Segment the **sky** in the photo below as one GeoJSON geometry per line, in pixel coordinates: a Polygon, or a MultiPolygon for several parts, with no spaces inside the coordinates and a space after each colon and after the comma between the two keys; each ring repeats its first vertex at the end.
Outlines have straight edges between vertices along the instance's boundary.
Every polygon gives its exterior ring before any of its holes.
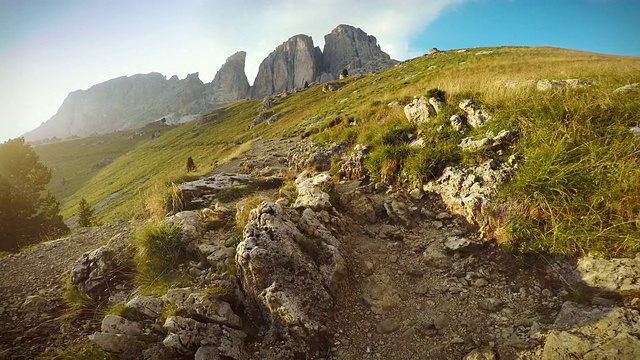
{"type": "Polygon", "coordinates": [[[128,76],[140,73],[159,72],[169,77],[175,74],[182,78],[198,71],[202,82],[210,82],[227,57],[240,50],[247,51],[246,74],[252,84],[260,62],[277,46],[292,36],[301,33],[312,36],[316,46],[324,46],[323,37],[339,24],[353,25],[376,37],[383,50],[396,59],[403,60],[424,54],[433,46],[441,50],[474,47],[512,45],[548,45],[611,54],[640,56],[640,2],[635,0],[321,0],[0,0],[0,143],[28,132],[53,116],[69,93],[124,75],[128,76]]]}

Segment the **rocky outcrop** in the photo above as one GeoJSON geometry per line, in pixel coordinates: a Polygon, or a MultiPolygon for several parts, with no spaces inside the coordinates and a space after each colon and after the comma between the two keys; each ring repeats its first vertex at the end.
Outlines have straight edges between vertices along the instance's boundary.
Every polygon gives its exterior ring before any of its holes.
{"type": "Polygon", "coordinates": [[[245,67],[246,51],[239,51],[228,58],[216,74],[212,82],[207,85],[207,100],[212,103],[220,106],[242,99],[247,98],[249,94],[250,86],[245,73],[245,67]]]}
{"type": "Polygon", "coordinates": [[[269,95],[289,89],[302,88],[305,82],[311,83],[320,73],[322,55],[320,49],[314,46],[312,38],[306,35],[295,35],[279,46],[271,53],[263,61],[260,65],[258,72],[251,90],[251,97],[255,99],[261,99],[269,95]]]}
{"type": "Polygon", "coordinates": [[[606,359],[629,360],[640,358],[640,341],[636,335],[640,330],[640,316],[638,311],[619,307],[607,308],[591,308],[571,302],[564,302],[554,324],[554,329],[547,336],[541,359],[546,360],[575,359],[606,359]]]}
{"type": "Polygon", "coordinates": [[[269,324],[267,333],[262,341],[259,358],[297,359],[314,358],[325,351],[329,338],[325,327],[333,312],[333,299],[341,277],[345,271],[345,263],[338,249],[340,245],[335,237],[324,227],[314,211],[308,208],[304,210],[302,216],[284,209],[280,205],[268,202],[264,202],[250,213],[249,222],[245,228],[243,241],[237,247],[236,256],[243,290],[258,306],[263,319],[269,324]],[[299,218],[296,225],[292,218],[299,218]]]}
{"type": "Polygon", "coordinates": [[[335,80],[338,78],[340,73],[343,69],[347,69],[350,75],[375,71],[379,71],[385,68],[395,65],[397,61],[391,59],[389,55],[382,51],[375,37],[366,33],[359,28],[343,24],[338,26],[329,34],[325,35],[325,43],[322,55],[322,68],[323,72],[331,74],[335,80]]]}
{"type": "Polygon", "coordinates": [[[490,160],[479,166],[472,168],[448,167],[444,169],[443,173],[439,178],[424,185],[423,190],[434,192],[440,195],[450,211],[463,216],[471,223],[483,228],[489,224],[490,216],[488,204],[495,193],[498,185],[508,180],[515,166],[515,157],[511,156],[508,162],[502,163],[490,160]]]}
{"type": "Polygon", "coordinates": [[[85,294],[90,298],[97,301],[101,301],[107,299],[118,285],[128,280],[132,266],[131,262],[135,253],[125,237],[119,235],[113,237],[108,244],[100,247],[93,251],[88,252],[82,255],[76,262],[71,272],[70,282],[73,290],[85,294]]]}

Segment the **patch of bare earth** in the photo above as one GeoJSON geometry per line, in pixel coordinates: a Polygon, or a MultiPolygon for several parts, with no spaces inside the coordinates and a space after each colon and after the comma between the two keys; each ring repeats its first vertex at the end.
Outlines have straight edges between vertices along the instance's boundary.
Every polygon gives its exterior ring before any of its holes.
{"type": "Polygon", "coordinates": [[[32,359],[50,346],[72,341],[82,334],[93,332],[92,327],[100,324],[84,314],[71,310],[69,306],[64,300],[64,280],[74,264],[83,253],[93,250],[104,244],[115,236],[122,236],[130,231],[128,222],[83,229],[66,238],[40,243],[27,250],[0,259],[0,316],[0,359],[32,359]]]}

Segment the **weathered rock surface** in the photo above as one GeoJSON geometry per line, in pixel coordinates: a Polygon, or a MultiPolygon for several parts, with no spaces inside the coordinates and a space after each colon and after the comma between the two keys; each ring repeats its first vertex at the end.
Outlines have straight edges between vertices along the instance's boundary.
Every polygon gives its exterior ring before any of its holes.
{"type": "Polygon", "coordinates": [[[515,132],[507,130],[501,130],[496,136],[492,132],[488,132],[480,139],[476,140],[471,137],[464,138],[459,145],[460,148],[465,151],[492,150],[496,150],[503,149],[513,144],[517,137],[515,132]]]}
{"type": "Polygon", "coordinates": [[[334,237],[326,235],[322,238],[317,235],[328,234],[324,231],[316,231],[313,237],[303,234],[289,217],[284,209],[277,204],[266,202],[251,211],[249,221],[244,230],[244,240],[238,245],[236,258],[241,274],[242,289],[258,304],[262,316],[270,326],[261,346],[260,357],[285,359],[304,358],[319,351],[324,351],[328,334],[325,327],[333,310],[333,295],[329,289],[337,289],[337,283],[344,272],[344,261],[338,251],[339,245],[334,237]]]}
{"type": "Polygon", "coordinates": [[[246,52],[239,51],[228,58],[216,74],[212,82],[207,85],[206,95],[208,101],[219,106],[230,103],[237,100],[247,98],[249,94],[250,86],[245,73],[245,66],[246,52]]]}
{"type": "Polygon", "coordinates": [[[463,216],[471,223],[483,227],[488,225],[489,220],[488,205],[496,190],[496,186],[507,180],[512,172],[515,161],[512,157],[511,162],[501,163],[491,160],[474,168],[447,167],[439,178],[424,185],[423,190],[439,193],[450,211],[463,216]]]}
{"type": "Polygon", "coordinates": [[[320,75],[320,69],[322,65],[322,54],[319,48],[314,46],[312,38],[306,35],[295,35],[279,46],[263,60],[260,66],[251,90],[251,97],[255,99],[261,99],[269,95],[283,91],[287,89],[291,90],[303,87],[305,82],[310,82],[314,81],[316,77],[320,75]]]}
{"type": "Polygon", "coordinates": [[[325,44],[322,53],[322,71],[332,74],[334,78],[338,78],[340,73],[343,69],[347,69],[350,75],[369,72],[376,72],[388,67],[395,65],[398,61],[390,59],[390,56],[381,50],[375,37],[367,34],[359,28],[343,24],[338,26],[329,34],[324,36],[325,44]]]}
{"type": "Polygon", "coordinates": [[[368,152],[368,148],[364,145],[360,144],[354,145],[354,147],[352,152],[343,158],[343,159],[340,163],[340,168],[339,173],[340,177],[352,180],[365,180],[368,176],[368,171],[364,165],[365,156],[368,152]]]}
{"type": "Polygon", "coordinates": [[[184,209],[187,210],[197,209],[208,206],[213,202],[216,194],[221,191],[236,186],[248,184],[252,178],[250,175],[233,173],[221,173],[189,182],[182,183],[178,187],[182,194],[184,202],[184,209]]]}
{"type": "Polygon", "coordinates": [[[640,341],[636,336],[640,328],[640,315],[637,310],[632,310],[618,307],[601,309],[582,306],[571,302],[564,302],[554,324],[555,330],[551,331],[547,337],[542,355],[542,360],[555,360],[575,358],[592,360],[601,359],[631,360],[640,358],[640,341]]]}
{"type": "Polygon", "coordinates": [[[195,354],[201,347],[206,346],[215,347],[218,351],[219,355],[238,360],[248,359],[248,355],[245,348],[245,340],[247,336],[244,332],[221,325],[199,322],[193,319],[176,316],[170,316],[165,322],[164,327],[170,334],[162,341],[165,346],[176,351],[181,354],[195,354]]]}
{"type": "Polygon", "coordinates": [[[298,196],[293,206],[295,208],[306,207],[315,210],[330,210],[332,207],[329,194],[321,189],[332,185],[332,180],[330,175],[326,173],[321,173],[309,179],[301,178],[296,179],[296,183],[298,191],[298,196]]]}
{"type": "Polygon", "coordinates": [[[288,155],[288,162],[291,167],[297,170],[309,169],[319,171],[328,171],[331,167],[331,162],[333,158],[340,158],[347,152],[347,143],[343,142],[339,142],[331,144],[324,145],[308,142],[300,142],[288,155]]]}
{"type": "Polygon", "coordinates": [[[103,300],[109,297],[116,285],[126,280],[128,271],[131,267],[130,262],[133,256],[133,252],[124,241],[121,237],[115,236],[110,243],[95,250],[84,254],[77,261],[73,268],[71,275],[71,285],[76,289],[85,293],[91,298],[95,300],[103,300]]]}
{"type": "Polygon", "coordinates": [[[577,265],[577,270],[579,278],[589,286],[603,290],[617,293],[623,295],[640,294],[640,255],[633,258],[624,258],[604,259],[591,256],[586,256],[579,259],[577,265]]]}
{"type": "Polygon", "coordinates": [[[415,98],[412,103],[408,104],[404,107],[404,111],[405,115],[409,121],[414,124],[418,124],[423,123],[436,116],[437,114],[435,107],[430,103],[429,99],[423,97],[415,98]]]}
{"type": "Polygon", "coordinates": [[[202,322],[222,324],[239,329],[242,325],[242,321],[240,317],[234,313],[230,306],[227,302],[220,300],[214,296],[209,294],[199,293],[189,288],[181,288],[177,289],[172,289],[168,291],[164,298],[169,303],[174,305],[179,309],[202,322]]]}
{"type": "Polygon", "coordinates": [[[467,121],[471,126],[475,128],[479,127],[483,125],[487,122],[491,120],[491,116],[483,109],[472,99],[468,99],[463,101],[459,103],[459,108],[465,111],[466,115],[467,121]]]}

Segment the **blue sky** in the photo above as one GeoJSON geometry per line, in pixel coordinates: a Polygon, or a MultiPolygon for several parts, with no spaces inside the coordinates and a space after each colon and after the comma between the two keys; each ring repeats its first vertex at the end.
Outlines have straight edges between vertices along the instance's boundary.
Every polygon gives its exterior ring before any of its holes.
{"type": "Polygon", "coordinates": [[[209,82],[227,57],[239,50],[248,51],[246,73],[252,83],[260,62],[278,45],[295,34],[304,33],[312,36],[316,45],[323,46],[323,36],[341,23],[354,25],[377,37],[382,49],[396,59],[403,60],[423,54],[433,47],[442,49],[506,45],[549,45],[605,53],[640,56],[640,2],[633,0],[386,0],[270,0],[181,0],[0,0],[0,142],[27,132],[52,117],[69,93],[120,76],[157,71],[169,76],[176,74],[182,79],[189,73],[199,72],[201,81],[209,82]]]}

